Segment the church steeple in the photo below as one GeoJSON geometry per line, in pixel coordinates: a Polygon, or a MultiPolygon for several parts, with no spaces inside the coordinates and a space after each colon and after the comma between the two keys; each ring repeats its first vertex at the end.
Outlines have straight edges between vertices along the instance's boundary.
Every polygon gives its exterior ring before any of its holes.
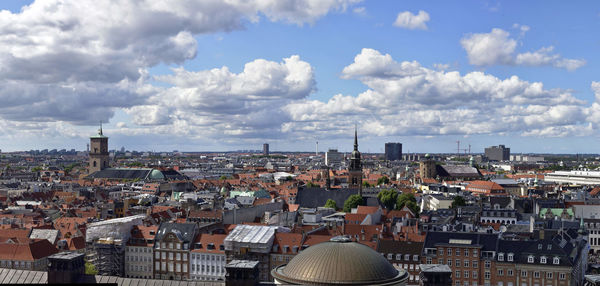
{"type": "Polygon", "coordinates": [[[99,135],[102,136],[103,136],[102,123],[102,121],[100,121],[99,135]]]}
{"type": "Polygon", "coordinates": [[[351,154],[350,159],[348,171],[348,187],[352,189],[359,189],[359,195],[362,195],[362,170],[361,155],[358,149],[358,143],[357,128],[355,125],[354,148],[351,154]]]}
{"type": "Polygon", "coordinates": [[[355,124],[355,130],[354,145],[354,151],[358,151],[358,147],[357,132],[357,127],[355,124]]]}

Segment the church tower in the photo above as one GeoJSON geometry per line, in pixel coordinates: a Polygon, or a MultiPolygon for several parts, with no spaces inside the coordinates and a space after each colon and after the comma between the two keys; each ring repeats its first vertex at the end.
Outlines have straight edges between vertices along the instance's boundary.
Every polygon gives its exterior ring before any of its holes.
{"type": "Polygon", "coordinates": [[[105,169],[109,167],[108,139],[108,137],[104,136],[102,130],[102,126],[100,125],[99,133],[96,135],[90,137],[89,163],[88,169],[90,174],[105,169]]]}
{"type": "Polygon", "coordinates": [[[351,154],[349,167],[348,170],[348,185],[350,189],[358,189],[358,194],[362,196],[362,170],[361,155],[358,149],[357,130],[355,126],[354,149],[351,154]]]}

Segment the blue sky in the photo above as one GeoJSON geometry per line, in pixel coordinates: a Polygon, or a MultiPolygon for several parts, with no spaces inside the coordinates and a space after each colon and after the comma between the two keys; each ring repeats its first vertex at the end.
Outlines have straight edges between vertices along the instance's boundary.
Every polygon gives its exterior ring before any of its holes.
{"type": "Polygon", "coordinates": [[[60,148],[84,149],[88,136],[95,132],[96,122],[104,121],[111,148],[188,151],[258,149],[267,141],[275,151],[313,150],[318,139],[321,151],[331,146],[346,151],[352,148],[353,124],[358,124],[361,151],[382,152],[385,142],[403,142],[405,152],[455,152],[457,139],[474,152],[482,152],[485,146],[505,144],[515,152],[564,153],[596,153],[600,115],[598,65],[600,5],[593,1],[570,3],[558,1],[366,1],[351,0],[303,2],[254,0],[247,5],[217,1],[142,1],[139,7],[126,0],[101,3],[94,1],[28,1],[4,0],[0,5],[0,34],[0,83],[7,87],[0,89],[0,150],[60,148]]]}

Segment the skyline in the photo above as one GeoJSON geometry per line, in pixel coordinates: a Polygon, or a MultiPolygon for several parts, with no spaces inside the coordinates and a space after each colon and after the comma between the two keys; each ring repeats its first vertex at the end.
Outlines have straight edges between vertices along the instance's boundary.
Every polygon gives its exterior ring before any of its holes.
{"type": "Polygon", "coordinates": [[[154,1],[98,3],[90,1],[7,1],[0,6],[0,33],[0,149],[7,151],[59,148],[84,150],[90,135],[96,134],[97,122],[102,121],[112,149],[172,151],[231,150],[256,149],[267,141],[273,151],[313,150],[318,140],[320,152],[334,147],[343,152],[351,150],[354,124],[358,125],[360,151],[381,154],[385,142],[402,142],[405,153],[455,153],[457,139],[475,153],[488,146],[504,144],[515,153],[596,153],[600,105],[600,79],[594,74],[600,58],[597,52],[600,40],[592,35],[600,27],[600,4],[592,2],[570,5],[556,1],[549,2],[451,1],[409,2],[344,0],[330,1],[182,1],[176,2],[154,1]],[[562,11],[557,21],[552,11],[562,11]]]}

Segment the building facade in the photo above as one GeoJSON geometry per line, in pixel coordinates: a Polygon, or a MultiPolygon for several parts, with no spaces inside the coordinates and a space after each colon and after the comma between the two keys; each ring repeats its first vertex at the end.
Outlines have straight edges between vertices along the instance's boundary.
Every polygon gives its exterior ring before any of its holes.
{"type": "Polygon", "coordinates": [[[385,143],[385,159],[389,161],[402,160],[402,144],[400,143],[396,143],[388,142],[390,143],[385,143]]]}
{"type": "Polygon", "coordinates": [[[126,245],[125,254],[125,277],[133,278],[153,279],[153,253],[154,239],[158,226],[147,226],[137,225],[132,228],[130,239],[126,245]]]}
{"type": "Polygon", "coordinates": [[[154,249],[154,279],[177,280],[187,280],[190,278],[189,271],[189,258],[191,246],[198,231],[197,223],[161,223],[158,230],[155,240],[154,249]]]}
{"type": "Polygon", "coordinates": [[[506,148],[505,145],[500,145],[496,146],[491,146],[487,148],[485,148],[484,152],[486,157],[491,161],[508,161],[510,158],[510,148],[506,148]]]}
{"type": "Polygon", "coordinates": [[[336,149],[330,149],[326,152],[325,157],[325,162],[326,166],[332,167],[339,166],[341,163],[343,159],[343,153],[340,152],[336,149]]]}
{"type": "Polygon", "coordinates": [[[224,240],[227,235],[219,234],[202,234],[197,237],[194,243],[190,261],[190,279],[194,280],[211,281],[225,281],[226,269],[226,258],[224,246],[224,240]]]}

